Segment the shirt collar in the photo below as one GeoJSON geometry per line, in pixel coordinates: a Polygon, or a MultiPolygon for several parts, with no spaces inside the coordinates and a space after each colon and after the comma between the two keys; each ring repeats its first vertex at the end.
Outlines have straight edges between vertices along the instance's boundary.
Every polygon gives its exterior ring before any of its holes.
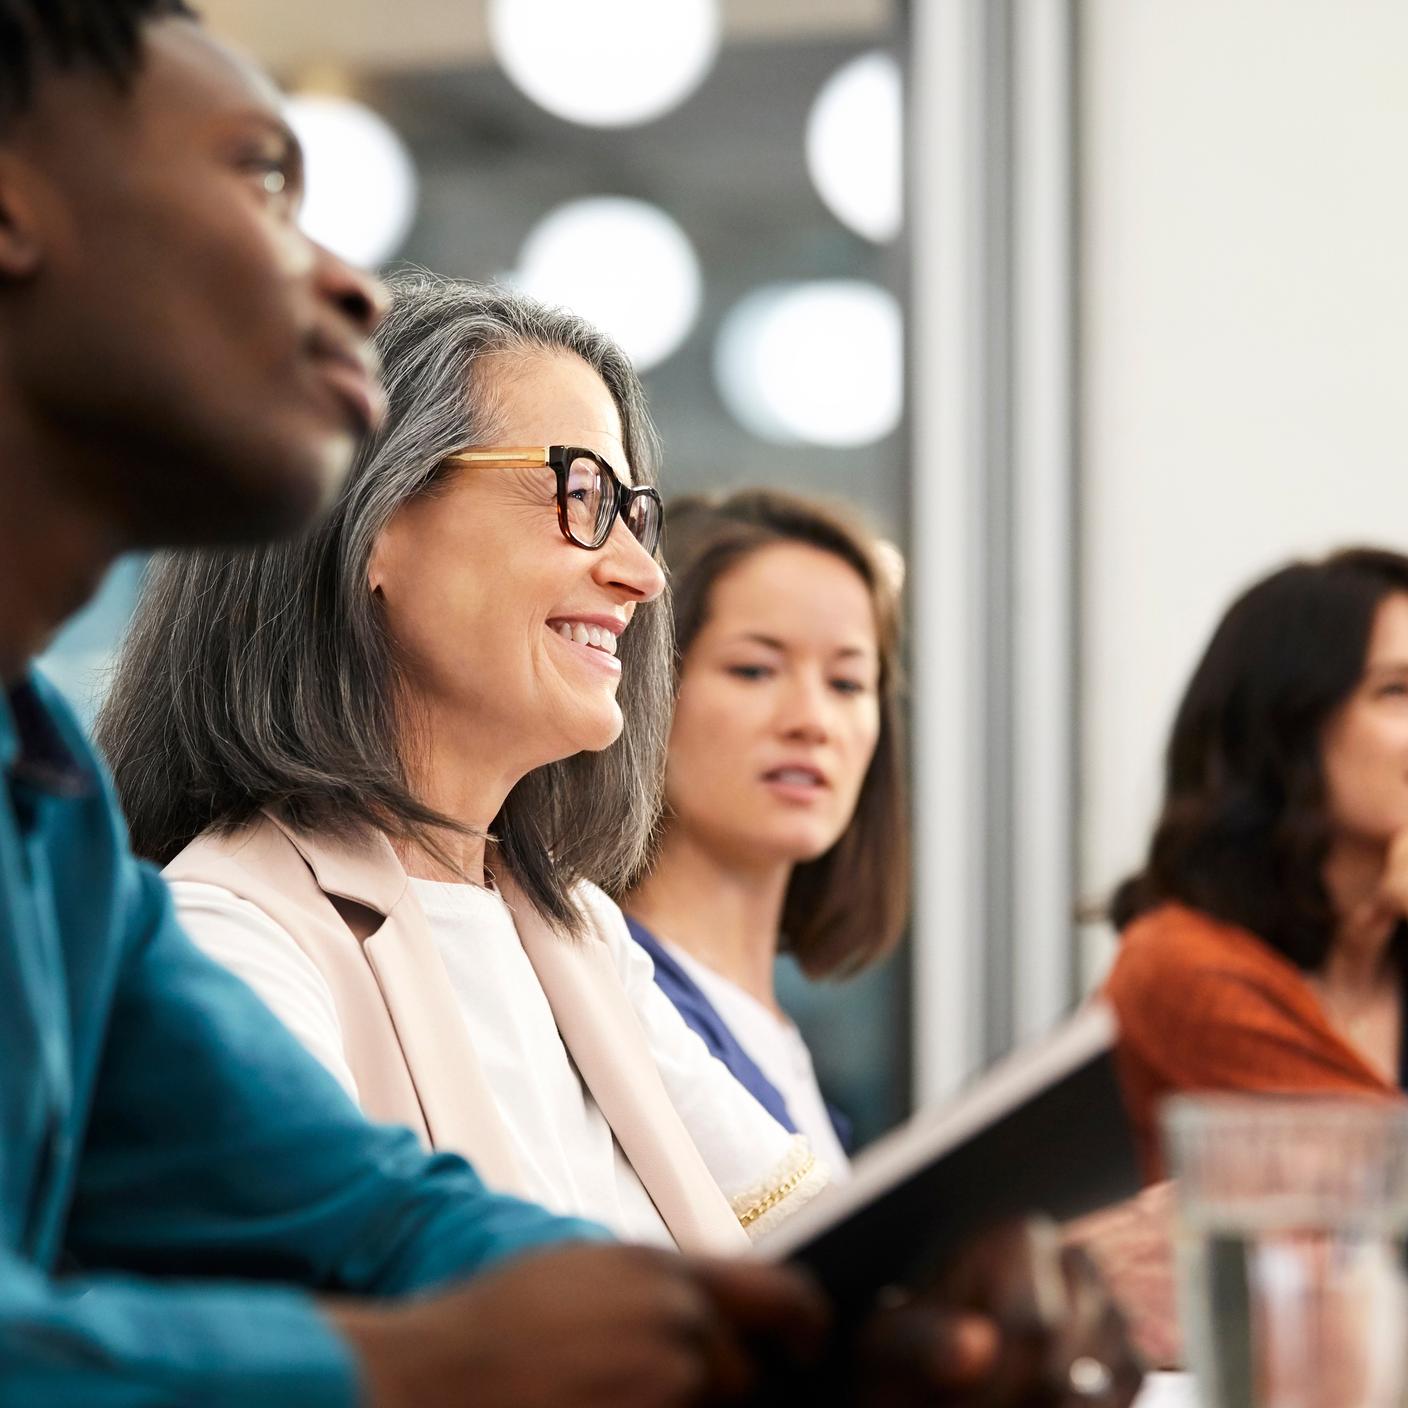
{"type": "Polygon", "coordinates": [[[14,780],[56,795],[72,797],[86,794],[92,790],[95,781],[92,771],[67,743],[31,679],[24,679],[0,698],[0,767],[14,780]]]}

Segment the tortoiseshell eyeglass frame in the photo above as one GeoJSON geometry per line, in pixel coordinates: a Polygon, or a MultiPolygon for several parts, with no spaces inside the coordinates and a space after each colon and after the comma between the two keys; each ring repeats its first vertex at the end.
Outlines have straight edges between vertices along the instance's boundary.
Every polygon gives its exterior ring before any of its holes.
{"type": "Polygon", "coordinates": [[[445,463],[505,468],[552,468],[556,477],[556,499],[559,530],[568,541],[585,550],[598,550],[606,544],[618,516],[649,555],[656,556],[663,530],[664,508],[660,494],[651,486],[626,486],[611,466],[602,456],[582,446],[557,445],[541,447],[479,447],[447,455],[445,463]],[[578,535],[572,527],[569,509],[569,478],[572,466],[583,458],[593,463],[604,474],[603,505],[610,509],[598,512],[595,536],[589,540],[578,535]],[[635,505],[644,502],[644,518],[639,517],[635,505]]]}

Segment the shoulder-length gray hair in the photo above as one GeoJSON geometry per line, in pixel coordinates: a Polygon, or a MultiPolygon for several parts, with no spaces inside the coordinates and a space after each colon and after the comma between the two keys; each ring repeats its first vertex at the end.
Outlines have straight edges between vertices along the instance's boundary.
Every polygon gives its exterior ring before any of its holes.
{"type": "MultiPolygon", "coordinates": [[[[620,411],[625,445],[637,482],[656,483],[658,443],[637,376],[620,348],[581,319],[510,291],[416,273],[395,279],[391,311],[376,335],[391,406],[385,427],[361,450],[335,508],[319,526],[296,540],[252,550],[216,550],[168,555],[153,566],[96,727],[112,770],[138,853],[164,864],[204,830],[235,827],[270,807],[298,828],[348,836],[371,829],[439,851],[435,833],[464,828],[428,808],[413,794],[400,744],[405,705],[392,641],[366,579],[369,557],[380,532],[404,503],[433,489],[449,454],[495,441],[493,390],[484,384],[482,359],[500,352],[564,351],[578,356],[601,376],[620,411]]],[[[498,857],[542,912],[569,933],[581,923],[570,892],[582,878],[618,891],[639,869],[657,816],[671,700],[671,626],[667,602],[642,605],[622,642],[622,737],[605,751],[583,753],[540,768],[519,781],[491,826],[498,857]]]]}

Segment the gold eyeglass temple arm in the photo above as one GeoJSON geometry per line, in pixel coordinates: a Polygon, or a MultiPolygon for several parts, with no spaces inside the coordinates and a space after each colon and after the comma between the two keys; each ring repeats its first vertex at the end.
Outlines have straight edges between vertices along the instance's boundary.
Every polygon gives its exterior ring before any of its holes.
{"type": "Polygon", "coordinates": [[[448,462],[466,464],[477,463],[508,467],[531,467],[547,465],[550,447],[509,447],[477,449],[462,451],[447,457],[448,462]]]}

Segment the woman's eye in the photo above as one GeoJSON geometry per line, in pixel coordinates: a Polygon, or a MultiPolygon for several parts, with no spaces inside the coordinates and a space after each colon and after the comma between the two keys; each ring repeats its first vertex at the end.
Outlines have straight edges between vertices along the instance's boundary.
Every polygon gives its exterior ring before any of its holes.
{"type": "Polygon", "coordinates": [[[1380,686],[1378,693],[1380,697],[1401,697],[1408,696],[1408,681],[1390,681],[1380,686]]]}
{"type": "Polygon", "coordinates": [[[567,489],[567,497],[580,502],[587,502],[593,495],[595,491],[595,477],[589,473],[575,470],[568,478],[567,489]]]}
{"type": "Polygon", "coordinates": [[[854,679],[838,678],[831,681],[831,687],[837,692],[844,695],[858,695],[866,692],[866,685],[862,682],[854,679]]]}
{"type": "Polygon", "coordinates": [[[736,678],[752,681],[762,680],[772,675],[772,670],[768,667],[760,665],[734,665],[727,668],[727,673],[736,678]]]}

